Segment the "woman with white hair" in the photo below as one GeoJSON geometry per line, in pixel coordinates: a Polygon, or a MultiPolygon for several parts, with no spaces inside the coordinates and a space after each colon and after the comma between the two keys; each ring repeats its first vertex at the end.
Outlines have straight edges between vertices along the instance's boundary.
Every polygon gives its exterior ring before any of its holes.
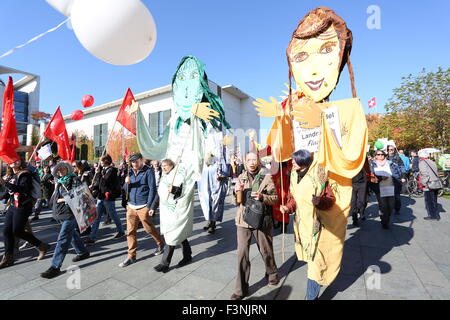
{"type": "Polygon", "coordinates": [[[423,150],[420,150],[418,156],[419,154],[419,167],[420,181],[424,188],[424,193],[425,205],[427,212],[427,217],[424,217],[425,220],[440,220],[440,216],[437,207],[437,197],[438,191],[442,186],[442,184],[437,173],[438,171],[435,162],[429,159],[429,153],[423,150]]]}

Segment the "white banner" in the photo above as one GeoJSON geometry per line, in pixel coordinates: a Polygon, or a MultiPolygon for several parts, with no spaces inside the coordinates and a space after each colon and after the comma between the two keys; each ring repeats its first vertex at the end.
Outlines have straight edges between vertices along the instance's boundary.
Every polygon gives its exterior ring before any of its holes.
{"type": "MultiPolygon", "coordinates": [[[[319,147],[320,140],[321,134],[321,128],[319,127],[311,129],[303,129],[297,121],[294,121],[293,124],[294,129],[295,145],[295,150],[307,150],[311,152],[317,152],[319,147]]],[[[326,118],[333,132],[335,137],[338,144],[342,147],[342,140],[338,109],[337,107],[330,107],[325,110],[326,118]]]]}

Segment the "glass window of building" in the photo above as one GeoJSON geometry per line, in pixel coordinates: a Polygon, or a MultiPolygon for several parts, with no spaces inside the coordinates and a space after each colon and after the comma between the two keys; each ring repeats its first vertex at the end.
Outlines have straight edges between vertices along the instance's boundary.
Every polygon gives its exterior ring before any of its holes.
{"type": "Polygon", "coordinates": [[[105,124],[101,124],[97,125],[94,126],[94,156],[97,158],[101,157],[108,138],[108,125],[106,122],[105,124]]]}

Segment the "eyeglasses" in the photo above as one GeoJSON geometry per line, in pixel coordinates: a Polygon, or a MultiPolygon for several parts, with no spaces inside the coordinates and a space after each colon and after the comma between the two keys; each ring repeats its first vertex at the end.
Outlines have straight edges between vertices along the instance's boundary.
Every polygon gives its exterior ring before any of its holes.
{"type": "Polygon", "coordinates": [[[380,153],[378,154],[375,155],[377,156],[386,156],[384,154],[380,153]]]}

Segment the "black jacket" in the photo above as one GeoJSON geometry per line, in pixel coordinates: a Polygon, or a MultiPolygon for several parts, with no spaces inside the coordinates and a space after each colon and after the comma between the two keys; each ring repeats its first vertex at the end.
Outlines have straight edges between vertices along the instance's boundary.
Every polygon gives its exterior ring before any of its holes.
{"type": "Polygon", "coordinates": [[[105,200],[106,198],[105,194],[108,192],[109,194],[109,200],[113,201],[121,195],[121,189],[120,180],[118,174],[118,169],[114,167],[110,166],[109,168],[103,169],[100,177],[99,184],[99,189],[98,200],[105,200]]]}
{"type": "MultiPolygon", "coordinates": [[[[33,200],[31,197],[32,180],[33,178],[29,171],[22,171],[19,175],[15,175],[10,181],[5,183],[5,187],[10,191],[10,194],[19,193],[18,204],[18,208],[24,208],[24,207],[28,208],[33,206],[33,200]]],[[[11,195],[11,205],[14,205],[14,197],[15,196],[11,195]]]]}

